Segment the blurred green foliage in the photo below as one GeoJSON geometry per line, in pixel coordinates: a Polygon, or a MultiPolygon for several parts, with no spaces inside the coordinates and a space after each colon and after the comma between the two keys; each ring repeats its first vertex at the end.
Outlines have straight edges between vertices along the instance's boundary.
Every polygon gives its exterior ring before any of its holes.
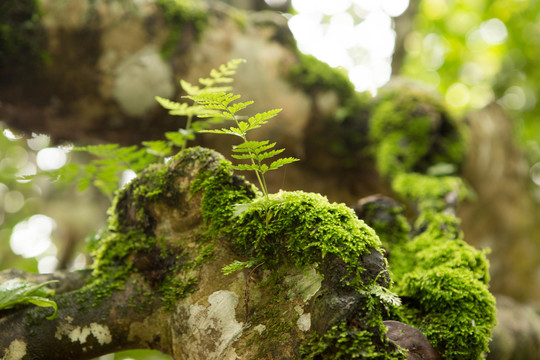
{"type": "Polygon", "coordinates": [[[14,267],[28,271],[37,271],[37,262],[35,258],[24,258],[13,253],[10,248],[10,239],[13,228],[16,224],[39,211],[41,202],[41,189],[34,183],[21,180],[19,176],[24,175],[34,167],[36,152],[29,148],[25,139],[16,136],[0,124],[0,265],[0,270],[14,267]]]}
{"type": "Polygon", "coordinates": [[[422,0],[415,21],[415,31],[408,35],[405,42],[407,56],[402,73],[437,87],[442,91],[449,106],[458,114],[473,109],[479,109],[492,101],[496,101],[515,117],[518,138],[529,147],[532,162],[540,161],[540,151],[537,151],[540,141],[540,123],[537,118],[540,107],[538,99],[540,92],[540,69],[537,65],[537,60],[540,56],[540,2],[531,0],[422,0]]]}

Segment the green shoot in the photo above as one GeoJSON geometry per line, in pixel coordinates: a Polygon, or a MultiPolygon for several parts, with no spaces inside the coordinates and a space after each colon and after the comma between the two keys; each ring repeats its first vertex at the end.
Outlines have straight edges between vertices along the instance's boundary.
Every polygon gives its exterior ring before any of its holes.
{"type": "MultiPolygon", "coordinates": [[[[169,114],[179,116],[186,116],[187,120],[185,128],[181,129],[177,132],[167,132],[165,135],[171,144],[184,150],[188,141],[195,140],[195,134],[200,131],[207,128],[220,119],[213,116],[220,114],[212,109],[206,108],[197,104],[180,103],[157,96],[155,98],[165,109],[169,110],[169,114]],[[207,118],[207,120],[194,122],[194,117],[203,118],[207,118]]],[[[234,75],[239,64],[246,60],[238,59],[234,59],[225,64],[221,65],[218,70],[212,69],[208,78],[200,78],[199,82],[203,87],[196,86],[184,80],[180,80],[180,84],[183,90],[190,96],[200,96],[207,94],[226,92],[233,90],[230,86],[223,86],[223,84],[229,84],[233,82],[232,76],[234,75]]]]}
{"type": "Polygon", "coordinates": [[[253,101],[239,102],[233,103],[241,97],[231,93],[219,92],[221,93],[208,93],[185,96],[200,106],[212,112],[212,116],[235,121],[236,126],[227,128],[208,130],[201,130],[201,132],[230,135],[239,137],[243,142],[232,149],[234,153],[232,157],[238,160],[245,160],[248,162],[234,165],[233,169],[241,171],[254,171],[262,191],[266,199],[268,199],[268,190],[264,174],[268,171],[277,169],[282,166],[300,160],[293,157],[280,158],[268,164],[265,161],[278,155],[284,151],[284,149],[274,149],[275,144],[268,141],[254,141],[248,140],[247,135],[249,131],[259,128],[265,124],[279,113],[282,109],[273,109],[262,113],[258,113],[251,117],[246,121],[241,120],[237,114],[239,111],[243,110],[253,103],[253,101]]]}

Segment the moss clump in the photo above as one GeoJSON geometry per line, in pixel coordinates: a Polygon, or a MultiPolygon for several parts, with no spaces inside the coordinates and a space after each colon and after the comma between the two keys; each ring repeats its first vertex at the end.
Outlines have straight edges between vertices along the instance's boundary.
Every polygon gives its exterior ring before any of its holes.
{"type": "Polygon", "coordinates": [[[458,129],[450,120],[446,114],[442,105],[439,101],[423,92],[408,88],[385,91],[380,95],[374,108],[370,121],[369,136],[373,144],[373,152],[379,172],[386,177],[393,177],[400,173],[413,171],[424,172],[433,164],[444,163],[459,165],[462,159],[465,148],[463,139],[458,129]]]}
{"type": "Polygon", "coordinates": [[[401,173],[396,175],[392,181],[392,189],[398,194],[404,198],[414,201],[420,213],[426,212],[431,213],[438,211],[442,211],[450,205],[454,205],[468,197],[470,192],[461,178],[456,176],[444,176],[440,177],[425,175],[417,173],[401,173]]]}
{"type": "MultiPolygon", "coordinates": [[[[455,214],[456,205],[470,194],[460,177],[435,175],[448,175],[458,168],[464,153],[465,145],[459,130],[447,117],[440,103],[413,89],[403,88],[383,93],[374,107],[370,121],[369,135],[373,143],[376,165],[380,173],[389,179],[393,190],[404,199],[415,205],[418,214],[410,241],[400,232],[401,241],[386,241],[390,248],[389,267],[395,283],[392,290],[402,298],[403,306],[393,311],[395,319],[405,322],[419,329],[446,360],[461,359],[480,360],[487,351],[492,329],[495,324],[495,299],[488,289],[489,277],[486,252],[475,249],[464,242],[459,220],[455,214]]],[[[382,228],[383,233],[392,233],[382,228]]]]}
{"type": "Polygon", "coordinates": [[[167,57],[173,54],[184,31],[189,31],[194,32],[197,40],[208,24],[208,16],[207,11],[200,1],[192,0],[156,0],[157,5],[162,8],[166,22],[170,25],[170,32],[168,38],[163,46],[162,53],[167,57]]]}
{"type": "Polygon", "coordinates": [[[197,155],[197,149],[179,154],[166,165],[152,165],[118,193],[109,212],[109,220],[107,230],[93,241],[93,273],[81,297],[84,303],[89,296],[98,300],[109,297],[114,290],[121,289],[127,278],[134,273],[140,273],[151,287],[157,291],[166,307],[170,307],[176,299],[188,295],[197,289],[197,280],[189,275],[190,271],[208,260],[211,256],[211,244],[200,243],[201,250],[194,259],[171,243],[167,243],[163,238],[156,237],[156,208],[165,206],[182,214],[189,194],[189,189],[183,189],[176,180],[191,173],[191,169],[187,168],[193,161],[180,161],[185,157],[204,161],[201,154],[197,155]]]}
{"type": "MultiPolygon", "coordinates": [[[[333,326],[327,333],[320,337],[314,333],[306,345],[301,348],[301,359],[308,359],[332,360],[363,359],[390,360],[402,360],[406,359],[406,354],[393,346],[386,342],[388,348],[383,351],[381,351],[375,347],[373,339],[374,333],[370,331],[348,326],[344,321],[341,324],[333,326]]],[[[379,341],[385,342],[382,338],[379,341]]],[[[386,332],[383,329],[382,333],[386,332]]]]}
{"type": "Polygon", "coordinates": [[[263,261],[268,265],[276,266],[283,262],[291,262],[300,267],[321,262],[325,256],[331,254],[344,261],[348,268],[350,285],[362,287],[361,274],[363,270],[358,263],[358,259],[372,248],[380,250],[381,244],[375,232],[355,216],[353,210],[342,204],[331,204],[324,196],[299,191],[293,192],[282,192],[272,195],[267,199],[261,196],[253,201],[254,193],[250,186],[239,192],[235,178],[229,170],[230,164],[223,160],[214,176],[208,177],[194,184],[193,190],[204,189],[202,208],[203,214],[212,231],[227,236],[239,253],[263,261]],[[248,203],[238,216],[233,216],[235,209],[234,204],[248,203]]]}
{"type": "MultiPolygon", "coordinates": [[[[314,265],[325,279],[326,290],[321,291],[323,299],[317,300],[317,310],[312,308],[314,322],[318,324],[326,324],[349,316],[344,313],[330,314],[326,310],[340,301],[332,296],[344,295],[350,302],[354,297],[355,307],[353,318],[337,330],[326,331],[324,327],[315,326],[314,335],[305,347],[303,358],[318,359],[354,358],[354,354],[381,359],[402,359],[384,338],[385,329],[382,322],[382,301],[375,293],[387,279],[381,252],[381,243],[375,232],[355,216],[353,210],[342,204],[329,203],[325,196],[298,191],[277,193],[266,198],[255,192],[252,186],[232,175],[229,161],[217,159],[192,185],[192,192],[203,191],[202,211],[212,237],[224,237],[230,240],[233,247],[240,256],[250,258],[252,264],[260,264],[275,271],[291,266],[303,268],[314,265]],[[362,259],[366,255],[375,263],[380,258],[381,268],[363,269],[362,259]],[[355,347],[342,354],[345,344],[355,347]]],[[[268,341],[286,341],[295,322],[282,314],[278,317],[282,304],[270,304],[254,316],[253,320],[269,317],[267,332],[273,338],[268,341]]]]}
{"type": "Polygon", "coordinates": [[[333,90],[337,92],[339,98],[343,101],[350,98],[354,92],[354,87],[348,78],[346,72],[334,68],[310,55],[298,53],[299,63],[290,69],[289,77],[292,83],[310,92],[324,90],[324,91],[333,90]]]}
{"type": "Polygon", "coordinates": [[[468,194],[461,179],[454,177],[437,177],[411,173],[397,175],[393,182],[393,189],[406,199],[416,204],[420,213],[415,223],[414,232],[418,234],[410,242],[402,243],[392,248],[390,266],[395,284],[392,290],[402,296],[403,306],[397,311],[397,318],[421,330],[446,360],[461,359],[477,360],[483,358],[483,354],[487,352],[492,329],[496,323],[495,310],[495,299],[488,289],[489,279],[489,267],[485,251],[478,250],[465,243],[458,219],[452,211],[446,211],[450,202],[462,199],[468,194]],[[449,201],[448,194],[453,194],[454,200],[449,201]]]}
{"type": "Polygon", "coordinates": [[[401,320],[419,328],[446,359],[483,359],[482,354],[487,351],[492,329],[495,324],[495,301],[487,286],[489,281],[488,264],[483,251],[478,251],[464,242],[461,237],[457,239],[445,237],[446,231],[440,231],[444,227],[453,227],[452,223],[432,221],[429,228],[400,249],[393,249],[391,267],[395,282],[393,290],[402,297],[404,304],[399,310],[401,320]]]}

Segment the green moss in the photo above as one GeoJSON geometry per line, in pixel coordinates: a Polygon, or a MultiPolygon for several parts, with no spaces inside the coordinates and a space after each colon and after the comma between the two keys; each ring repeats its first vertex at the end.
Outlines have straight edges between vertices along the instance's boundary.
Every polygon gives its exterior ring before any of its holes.
{"type": "Polygon", "coordinates": [[[379,98],[373,110],[370,121],[369,136],[373,144],[373,152],[379,172],[383,175],[390,178],[400,173],[414,171],[424,172],[427,168],[437,163],[460,164],[465,150],[464,142],[460,132],[447,116],[440,101],[424,93],[407,88],[383,92],[379,98]]]}
{"type": "MultiPolygon", "coordinates": [[[[456,176],[434,176],[439,175],[449,175],[458,168],[464,153],[465,143],[457,126],[448,119],[440,103],[413,89],[405,88],[383,93],[374,107],[370,121],[369,135],[377,168],[381,174],[390,180],[393,191],[416,207],[418,214],[412,234],[417,235],[409,242],[404,230],[399,234],[402,241],[386,241],[390,248],[389,265],[394,283],[392,290],[402,298],[403,304],[395,313],[394,317],[420,329],[446,360],[455,359],[480,359],[487,350],[492,328],[495,324],[495,299],[488,289],[489,277],[486,252],[475,249],[464,242],[459,220],[453,209],[470,194],[462,179],[456,176]]],[[[377,228],[381,233],[395,236],[380,224],[377,228]]]]}
{"type": "MultiPolygon", "coordinates": [[[[308,342],[301,349],[301,359],[308,359],[333,360],[344,359],[367,359],[390,360],[406,359],[406,354],[391,345],[383,339],[378,339],[374,341],[374,332],[349,326],[344,321],[341,324],[333,326],[327,333],[321,336],[314,332],[308,342]],[[386,350],[380,351],[375,343],[386,343],[386,350]]],[[[385,333],[385,329],[379,329],[378,333],[385,333]]]]}
{"type": "MultiPolygon", "coordinates": [[[[192,260],[179,249],[175,249],[163,239],[155,237],[155,226],[157,221],[151,209],[156,206],[166,205],[182,213],[186,197],[190,196],[187,189],[182,189],[175,180],[189,173],[185,166],[176,166],[152,165],[124,188],[118,192],[109,211],[108,229],[93,242],[93,274],[84,290],[79,296],[82,303],[88,303],[89,298],[95,299],[95,306],[103,299],[110,297],[113,291],[121,289],[129,276],[134,273],[142,274],[151,287],[156,289],[166,307],[170,308],[176,299],[186,296],[197,289],[197,281],[187,273],[209,260],[212,255],[212,244],[200,242],[198,256],[192,260]]],[[[197,151],[193,149],[177,155],[169,164],[178,164],[178,159],[184,157],[193,157],[197,151]]]]}
{"type": "Polygon", "coordinates": [[[395,176],[392,181],[392,189],[399,195],[406,200],[416,203],[420,212],[427,209],[431,213],[443,210],[448,207],[448,201],[461,201],[467,198],[471,194],[461,178],[454,176],[444,176],[440,177],[425,175],[417,173],[400,173],[395,176]],[[455,200],[447,199],[447,196],[454,196],[455,200]]]}
{"type": "Polygon", "coordinates": [[[164,45],[162,51],[164,56],[168,57],[172,55],[177,48],[178,44],[183,32],[187,31],[194,32],[197,40],[208,24],[208,17],[207,10],[201,2],[196,0],[156,0],[157,5],[162,8],[166,22],[169,24],[170,28],[169,36],[164,45]]]}
{"type": "Polygon", "coordinates": [[[36,0],[2,0],[0,3],[0,74],[6,72],[5,77],[16,70],[25,68],[27,70],[43,62],[44,56],[41,46],[44,42],[43,32],[40,23],[41,14],[36,0]]]}
{"type": "Polygon", "coordinates": [[[351,209],[343,204],[329,203],[327,199],[319,194],[297,192],[282,192],[272,195],[269,200],[261,197],[251,202],[253,194],[248,186],[243,192],[233,185],[228,163],[223,163],[215,175],[195,184],[195,189],[204,189],[204,193],[202,211],[212,230],[228,237],[239,253],[263,261],[268,265],[275,266],[283,262],[291,262],[301,267],[315,263],[320,263],[325,256],[331,254],[347,263],[351,284],[361,287],[360,275],[363,270],[356,261],[360,256],[369,252],[369,248],[381,249],[381,244],[375,232],[356,217],[351,209]],[[241,215],[233,218],[234,204],[250,202],[241,215]]]}
{"type": "MultiPolygon", "coordinates": [[[[341,290],[359,294],[357,299],[364,299],[359,308],[363,309],[361,316],[356,314],[353,323],[344,325],[339,335],[331,330],[328,334],[314,335],[304,351],[303,358],[345,359],[358,357],[384,359],[404,359],[403,354],[399,354],[384,339],[385,329],[382,322],[382,301],[372,291],[378,279],[366,277],[359,259],[374,250],[381,251],[381,243],[375,232],[355,216],[353,210],[343,204],[329,203],[324,196],[299,191],[274,193],[269,199],[256,194],[251,185],[232,175],[229,162],[216,158],[213,165],[200,172],[201,177],[192,184],[192,192],[203,191],[202,207],[203,215],[208,225],[207,229],[215,237],[224,237],[230,240],[235,250],[240,256],[249,258],[258,264],[264,262],[263,267],[278,272],[280,268],[292,266],[303,268],[317,264],[325,264],[325,259],[340,259],[344,264],[344,270],[334,263],[321,266],[328,274],[327,282],[337,281],[341,290]],[[339,275],[331,271],[339,269],[339,275]]],[[[254,323],[264,320],[266,326],[265,335],[268,343],[287,341],[295,324],[297,314],[283,315],[282,299],[266,305],[251,318],[254,323]]],[[[280,295],[285,290],[279,290],[280,295]]]]}
{"type": "Polygon", "coordinates": [[[291,68],[289,76],[292,83],[309,92],[318,91],[325,91],[332,90],[336,91],[338,96],[341,101],[345,101],[353,95],[354,91],[354,87],[347,76],[346,72],[334,68],[310,55],[306,55],[298,52],[299,63],[291,68]]]}
{"type": "Polygon", "coordinates": [[[393,289],[403,300],[403,305],[398,311],[397,319],[404,321],[420,329],[446,360],[459,359],[481,360],[487,351],[492,329],[496,322],[494,297],[488,290],[489,276],[489,266],[486,256],[486,251],[477,250],[464,242],[459,219],[451,212],[444,211],[448,206],[448,194],[453,193],[456,200],[465,198],[467,192],[461,179],[456,177],[437,177],[412,173],[398,175],[392,183],[394,190],[410,201],[417,203],[420,213],[416,221],[414,232],[418,234],[412,241],[399,244],[391,249],[390,266],[395,284],[393,289]]]}
{"type": "Polygon", "coordinates": [[[368,203],[362,205],[362,214],[361,218],[365,220],[369,226],[373,228],[379,237],[385,249],[389,249],[398,245],[406,243],[410,240],[411,227],[407,219],[404,214],[404,207],[400,204],[396,202],[395,204],[387,205],[381,210],[379,203],[368,203]]]}

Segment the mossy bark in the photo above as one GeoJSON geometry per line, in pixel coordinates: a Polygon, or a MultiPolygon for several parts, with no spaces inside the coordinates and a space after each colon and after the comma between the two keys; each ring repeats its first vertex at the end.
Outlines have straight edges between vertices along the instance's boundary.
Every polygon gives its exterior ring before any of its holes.
{"type": "MultiPolygon", "coordinates": [[[[228,162],[215,152],[198,148],[184,151],[167,164],[151,167],[120,192],[112,208],[108,227],[95,244],[95,259],[91,272],[69,275],[57,285],[58,318],[46,321],[50,309],[29,306],[1,312],[0,325],[4,330],[0,336],[1,355],[8,359],[85,359],[123,349],[136,348],[158,349],[178,359],[273,359],[318,358],[315,354],[324,354],[324,358],[339,359],[342,351],[339,339],[348,338],[352,347],[348,354],[370,354],[380,359],[404,358],[392,342],[386,341],[383,323],[384,303],[374,291],[388,286],[389,282],[377,235],[343,205],[331,204],[318,195],[291,194],[292,199],[275,202],[263,212],[249,210],[239,219],[230,217],[235,203],[251,201],[255,195],[253,186],[230,172],[228,162]],[[227,276],[222,271],[224,266],[251,258],[263,263],[227,276]],[[266,233],[257,224],[267,221],[267,211],[275,211],[266,233]],[[297,223],[289,221],[290,210],[297,213],[297,223]],[[323,337],[330,329],[339,329],[334,337],[323,337]],[[71,277],[76,277],[76,283],[68,287],[71,277]]],[[[21,277],[26,275],[9,273],[5,277],[21,277]]]]}

